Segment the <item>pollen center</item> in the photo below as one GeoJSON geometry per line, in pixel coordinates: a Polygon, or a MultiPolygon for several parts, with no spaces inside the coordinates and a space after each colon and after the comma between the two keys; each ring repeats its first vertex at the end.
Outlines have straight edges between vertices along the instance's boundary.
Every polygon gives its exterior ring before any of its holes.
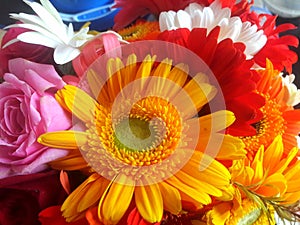
{"type": "Polygon", "coordinates": [[[114,131],[115,131],[114,136],[114,142],[116,147],[120,149],[125,149],[129,151],[141,151],[149,149],[150,147],[154,147],[155,143],[161,140],[159,133],[156,128],[158,128],[159,123],[153,124],[155,123],[135,118],[130,118],[123,120],[115,126],[114,131]]]}
{"type": "Polygon", "coordinates": [[[134,180],[138,180],[141,175],[148,174],[147,176],[162,176],[157,169],[149,169],[149,166],[161,166],[162,162],[169,166],[168,170],[172,170],[172,166],[175,168],[182,158],[177,159],[176,163],[168,163],[169,157],[174,158],[176,154],[172,154],[182,145],[182,123],[180,114],[172,104],[166,100],[159,97],[154,97],[150,96],[139,100],[132,105],[129,114],[122,111],[122,107],[118,107],[118,112],[114,115],[103,107],[99,106],[95,112],[95,121],[85,125],[89,128],[86,131],[89,139],[85,145],[81,147],[81,151],[85,159],[93,169],[102,175],[108,178],[121,172],[126,174],[126,176],[134,176],[134,180]]]}

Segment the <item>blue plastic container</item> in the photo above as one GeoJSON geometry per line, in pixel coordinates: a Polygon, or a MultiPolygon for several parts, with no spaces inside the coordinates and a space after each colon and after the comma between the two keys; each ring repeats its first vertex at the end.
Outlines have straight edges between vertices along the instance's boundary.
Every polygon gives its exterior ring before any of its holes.
{"type": "Polygon", "coordinates": [[[81,12],[106,5],[113,2],[114,1],[108,0],[50,0],[50,1],[59,12],[66,13],[76,13],[81,12]]]}
{"type": "Polygon", "coordinates": [[[66,24],[71,23],[73,24],[74,28],[78,30],[82,26],[87,22],[91,22],[90,28],[95,30],[102,31],[109,29],[113,26],[114,22],[114,17],[119,10],[115,8],[113,8],[114,4],[114,0],[50,0],[51,2],[58,11],[61,17],[66,24]]]}

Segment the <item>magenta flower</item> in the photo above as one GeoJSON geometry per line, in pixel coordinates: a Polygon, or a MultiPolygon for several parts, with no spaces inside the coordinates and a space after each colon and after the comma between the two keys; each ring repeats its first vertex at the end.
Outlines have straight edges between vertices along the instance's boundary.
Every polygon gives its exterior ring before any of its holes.
{"type": "Polygon", "coordinates": [[[58,158],[65,156],[67,153],[65,150],[48,148],[36,142],[37,137],[43,133],[53,131],[70,128],[71,124],[70,115],[65,112],[54,98],[54,93],[66,84],[56,72],[53,66],[35,63],[20,58],[9,61],[9,72],[4,75],[4,81],[0,86],[0,174],[0,178],[16,175],[35,173],[43,170],[47,168],[47,163],[58,158]]]}

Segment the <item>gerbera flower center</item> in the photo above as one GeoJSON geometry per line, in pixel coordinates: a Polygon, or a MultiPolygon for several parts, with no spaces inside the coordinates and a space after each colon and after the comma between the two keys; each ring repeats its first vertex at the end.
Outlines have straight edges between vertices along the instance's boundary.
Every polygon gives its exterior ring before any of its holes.
{"type": "Polygon", "coordinates": [[[86,160],[94,170],[104,176],[108,176],[109,171],[121,172],[129,176],[138,176],[139,173],[143,173],[141,167],[155,165],[167,160],[179,145],[183,145],[180,141],[182,137],[182,124],[180,115],[174,106],[166,100],[159,97],[151,96],[141,99],[132,105],[129,115],[122,111],[123,107],[118,107],[117,116],[113,116],[104,107],[98,106],[95,115],[95,121],[87,125],[88,129],[87,131],[89,140],[85,145],[81,147],[82,152],[86,160]]]}
{"type": "Polygon", "coordinates": [[[148,149],[154,145],[156,139],[160,139],[156,136],[158,135],[157,128],[158,127],[154,125],[147,121],[136,118],[128,118],[130,119],[125,119],[115,126],[114,141],[116,147],[120,149],[126,149],[129,151],[142,151],[148,149]]]}
{"type": "Polygon", "coordinates": [[[261,145],[269,146],[277,135],[283,134],[285,130],[285,121],[282,116],[282,112],[280,109],[280,105],[270,98],[268,94],[262,96],[264,96],[266,100],[266,104],[261,110],[263,114],[263,118],[260,121],[252,125],[256,128],[257,134],[253,136],[241,137],[241,138],[245,144],[247,149],[249,153],[247,156],[252,157],[261,145]]]}

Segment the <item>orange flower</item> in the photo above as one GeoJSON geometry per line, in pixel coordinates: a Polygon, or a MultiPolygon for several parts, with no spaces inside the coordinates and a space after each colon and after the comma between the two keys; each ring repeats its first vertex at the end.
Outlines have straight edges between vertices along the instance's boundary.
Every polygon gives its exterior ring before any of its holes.
{"type": "Polygon", "coordinates": [[[134,24],[127,28],[125,28],[117,32],[122,36],[122,37],[124,40],[129,41],[148,40],[156,39],[157,35],[160,33],[158,21],[152,22],[141,20],[139,20],[134,24]]]}
{"type": "Polygon", "coordinates": [[[260,70],[261,78],[257,85],[257,93],[264,97],[267,103],[262,107],[263,117],[259,122],[253,124],[257,131],[257,135],[241,137],[244,142],[249,153],[248,156],[252,159],[262,144],[266,149],[271,144],[276,136],[282,135],[283,145],[284,143],[285,154],[288,154],[291,149],[297,145],[297,141],[296,137],[300,130],[300,110],[295,110],[292,105],[287,105],[290,96],[289,91],[283,84],[283,79],[278,70],[274,70],[272,63],[268,60],[266,70],[260,70]]]}

